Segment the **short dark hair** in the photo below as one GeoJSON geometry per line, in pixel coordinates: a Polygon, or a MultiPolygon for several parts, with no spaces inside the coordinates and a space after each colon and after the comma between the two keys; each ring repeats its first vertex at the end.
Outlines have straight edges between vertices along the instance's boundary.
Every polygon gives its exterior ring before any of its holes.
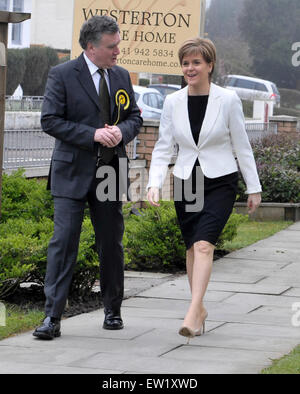
{"type": "Polygon", "coordinates": [[[81,46],[85,51],[89,42],[95,45],[99,44],[102,38],[102,34],[114,34],[120,32],[119,26],[115,20],[111,17],[106,15],[102,16],[94,16],[86,21],[82,26],[80,33],[79,42],[81,46]]]}

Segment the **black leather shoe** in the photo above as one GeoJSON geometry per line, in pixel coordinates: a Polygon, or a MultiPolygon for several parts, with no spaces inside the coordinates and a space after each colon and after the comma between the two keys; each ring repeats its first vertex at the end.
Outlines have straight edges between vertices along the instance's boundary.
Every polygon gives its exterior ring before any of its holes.
{"type": "Polygon", "coordinates": [[[54,319],[50,317],[46,317],[46,318],[41,326],[37,328],[36,329],[33,334],[33,336],[38,337],[36,338],[47,340],[51,340],[55,338],[55,337],[59,337],[61,336],[60,327],[60,320],[58,319],[54,319]]]}
{"type": "Polygon", "coordinates": [[[123,322],[119,312],[114,312],[110,310],[106,310],[105,313],[105,320],[104,318],[103,328],[109,330],[119,330],[124,328],[123,322]]]}

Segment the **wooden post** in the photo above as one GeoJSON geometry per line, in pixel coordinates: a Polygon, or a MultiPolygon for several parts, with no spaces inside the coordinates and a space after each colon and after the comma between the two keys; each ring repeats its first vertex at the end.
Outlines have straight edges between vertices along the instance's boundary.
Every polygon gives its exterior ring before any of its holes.
{"type": "Polygon", "coordinates": [[[31,14],[27,13],[20,13],[12,12],[0,11],[0,218],[1,216],[2,185],[3,156],[4,142],[5,105],[6,89],[6,82],[7,60],[7,52],[8,30],[8,23],[20,23],[31,18],[31,14]]]}

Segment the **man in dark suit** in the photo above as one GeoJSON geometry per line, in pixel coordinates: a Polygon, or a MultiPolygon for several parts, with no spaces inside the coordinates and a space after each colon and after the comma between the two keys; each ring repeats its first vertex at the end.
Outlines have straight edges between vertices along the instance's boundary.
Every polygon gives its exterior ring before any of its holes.
{"type": "Polygon", "coordinates": [[[46,317],[42,325],[35,330],[33,335],[42,339],[52,339],[61,335],[60,328],[60,321],[66,302],[78,251],[79,241],[85,206],[88,201],[100,262],[100,285],[105,310],[104,329],[123,329],[123,323],[120,310],[123,296],[124,284],[124,267],[122,241],[124,227],[120,195],[119,184],[124,184],[124,167],[121,171],[120,163],[125,161],[127,170],[127,159],[125,145],[135,138],[142,124],[142,120],[139,109],[136,104],[129,74],[126,70],[116,65],[119,53],[120,33],[118,25],[113,18],[106,16],[96,16],[83,23],[79,41],[84,51],[78,58],[52,68],[48,77],[41,119],[43,130],[48,134],[56,138],[49,177],[49,186],[54,199],[54,234],[49,244],[45,285],[46,302],[45,307],[46,317]],[[115,172],[116,183],[107,185],[116,189],[117,200],[105,199],[99,188],[104,178],[103,174],[107,168],[115,172]]]}

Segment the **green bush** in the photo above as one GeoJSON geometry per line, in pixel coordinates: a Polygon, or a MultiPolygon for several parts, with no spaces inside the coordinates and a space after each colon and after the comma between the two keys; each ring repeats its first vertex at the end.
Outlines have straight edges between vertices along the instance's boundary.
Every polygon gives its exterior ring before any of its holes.
{"type": "MultiPolygon", "coordinates": [[[[300,201],[300,137],[280,134],[266,137],[252,144],[254,154],[256,161],[259,176],[262,186],[262,202],[278,202],[280,203],[293,202],[295,203],[300,201]]],[[[245,187],[244,182],[240,181],[239,184],[238,194],[240,195],[240,201],[244,201],[248,198],[245,194],[245,187]]]]}
{"type": "MultiPolygon", "coordinates": [[[[25,178],[23,170],[18,170],[10,175],[4,174],[3,179],[2,206],[2,214],[0,226],[0,299],[7,297],[15,291],[21,282],[32,281],[43,285],[46,271],[48,245],[53,233],[53,203],[51,195],[46,189],[46,181],[29,180],[25,178]]],[[[89,218],[85,218],[82,227],[78,257],[70,292],[70,296],[83,296],[89,294],[95,281],[99,276],[99,265],[98,256],[95,250],[94,232],[89,218]]]]}
{"type": "Polygon", "coordinates": [[[42,262],[46,265],[46,256],[48,244],[53,228],[53,224],[51,220],[46,218],[41,222],[36,222],[21,218],[10,219],[5,223],[0,223],[0,298],[4,298],[12,294],[18,288],[19,284],[30,280],[42,283],[43,281],[42,275],[38,271],[38,267],[42,262]]]}
{"type": "Polygon", "coordinates": [[[161,202],[161,206],[158,209],[148,205],[146,209],[141,210],[141,216],[131,215],[128,218],[125,214],[125,233],[123,242],[125,257],[125,261],[129,269],[152,270],[165,271],[184,267],[185,249],[178,224],[175,210],[172,202],[161,202]]]}
{"type": "Polygon", "coordinates": [[[21,218],[40,220],[44,217],[53,218],[53,201],[50,192],[46,190],[46,181],[38,181],[35,179],[27,179],[25,178],[23,169],[19,169],[11,174],[12,175],[3,174],[2,206],[1,218],[1,222],[5,222],[10,218],[23,217],[21,218]]]}
{"type": "MultiPolygon", "coordinates": [[[[53,233],[53,220],[46,218],[39,222],[21,218],[10,219],[5,223],[0,223],[0,299],[11,295],[18,287],[20,283],[28,281],[34,282],[44,285],[47,261],[47,251],[48,245],[53,233]]],[[[96,279],[99,278],[99,265],[98,256],[95,250],[95,243],[93,229],[90,219],[86,218],[83,223],[77,262],[75,266],[73,279],[70,291],[70,297],[84,296],[90,293],[96,279]]]]}
{"type": "Polygon", "coordinates": [[[295,203],[300,201],[300,181],[299,172],[292,169],[288,169],[284,167],[279,165],[274,164],[272,165],[264,165],[259,168],[259,175],[263,186],[262,199],[263,202],[286,202],[295,203]]]}
{"type": "MultiPolygon", "coordinates": [[[[152,207],[148,204],[147,208],[140,210],[141,216],[129,215],[131,204],[124,208],[125,224],[124,247],[125,257],[125,261],[127,268],[132,269],[168,272],[185,269],[185,259],[186,249],[181,234],[173,202],[162,201],[159,208],[152,207]]],[[[233,213],[229,219],[218,241],[216,247],[221,249],[225,241],[231,241],[237,233],[238,225],[248,219],[245,216],[233,213]]]]}

